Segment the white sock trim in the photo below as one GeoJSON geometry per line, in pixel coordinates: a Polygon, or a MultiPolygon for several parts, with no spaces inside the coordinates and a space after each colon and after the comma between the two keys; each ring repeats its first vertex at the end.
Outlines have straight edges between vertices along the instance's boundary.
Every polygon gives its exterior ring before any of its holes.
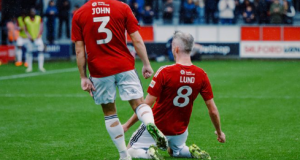
{"type": "Polygon", "coordinates": [[[105,122],[106,128],[111,138],[114,143],[120,154],[121,158],[123,158],[127,156],[127,148],[125,142],[125,136],[123,128],[121,124],[117,115],[115,113],[114,115],[106,116],[105,117],[105,122]]]}
{"type": "Polygon", "coordinates": [[[150,123],[154,123],[154,119],[152,110],[150,106],[146,104],[142,104],[140,105],[136,108],[136,112],[138,119],[144,123],[144,125],[146,125],[150,123]]]}

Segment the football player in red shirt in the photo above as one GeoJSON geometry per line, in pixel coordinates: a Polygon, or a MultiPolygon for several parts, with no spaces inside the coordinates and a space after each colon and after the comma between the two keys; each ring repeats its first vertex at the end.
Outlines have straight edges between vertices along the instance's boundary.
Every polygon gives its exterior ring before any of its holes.
{"type": "MultiPolygon", "coordinates": [[[[166,135],[170,147],[168,151],[171,156],[178,157],[210,159],[209,154],[204,151],[201,151],[197,145],[193,145],[188,148],[185,143],[188,135],[188,130],[187,130],[191,115],[194,101],[198,95],[200,93],[208,109],[213,124],[216,130],[217,140],[223,144],[225,141],[225,135],[221,129],[219,113],[213,99],[213,93],[207,74],[200,68],[192,64],[190,56],[194,43],[194,38],[189,34],[181,32],[175,32],[172,43],[172,50],[176,63],[176,64],[164,66],[159,69],[154,76],[148,88],[148,94],[145,101],[151,107],[154,103],[153,111],[155,123],[160,130],[166,135]]],[[[155,144],[148,132],[145,130],[145,126],[142,124],[139,129],[135,132],[131,138],[129,146],[129,152],[133,158],[148,158],[159,159],[160,156],[153,145],[155,144]]],[[[123,126],[124,130],[127,131],[137,120],[136,115],[133,115],[123,126]]]]}
{"type": "Polygon", "coordinates": [[[138,31],[140,27],[129,6],[125,3],[114,0],[91,0],[75,12],[72,22],[72,40],[75,44],[77,63],[81,79],[81,86],[83,90],[89,92],[94,99],[95,103],[101,105],[105,116],[105,122],[106,128],[119,152],[121,160],[131,160],[126,147],[124,137],[124,131],[118,118],[115,105],[116,91],[116,87],[118,87],[121,99],[128,101],[137,115],[139,120],[141,120],[159,147],[165,151],[167,148],[167,139],[162,133],[154,124],[153,114],[150,106],[144,103],[143,94],[143,90],[138,77],[134,69],[134,58],[129,51],[126,44],[126,31],[130,36],[137,53],[141,59],[143,63],[142,73],[145,79],[151,77],[153,72],[148,59],[146,49],[142,39],[138,31]],[[90,78],[87,78],[86,67],[87,60],[90,78]],[[85,53],[87,53],[87,59],[85,53]]]}

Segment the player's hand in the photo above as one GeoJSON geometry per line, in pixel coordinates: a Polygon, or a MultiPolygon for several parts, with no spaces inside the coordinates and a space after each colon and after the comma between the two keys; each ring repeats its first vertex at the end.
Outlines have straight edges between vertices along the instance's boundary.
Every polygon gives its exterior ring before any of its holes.
{"type": "Polygon", "coordinates": [[[221,143],[225,143],[226,140],[225,135],[222,131],[219,135],[216,130],[215,133],[217,136],[217,140],[221,143]]]}
{"type": "Polygon", "coordinates": [[[91,79],[85,78],[81,78],[81,84],[82,90],[89,92],[92,97],[93,97],[93,95],[92,91],[96,91],[95,90],[94,86],[90,80],[91,79]]]}
{"type": "Polygon", "coordinates": [[[144,78],[147,79],[151,77],[153,73],[153,70],[151,66],[149,65],[144,65],[142,69],[142,73],[144,78]]]}
{"type": "Polygon", "coordinates": [[[121,126],[123,127],[124,133],[129,129],[128,125],[124,124],[121,126]]]}

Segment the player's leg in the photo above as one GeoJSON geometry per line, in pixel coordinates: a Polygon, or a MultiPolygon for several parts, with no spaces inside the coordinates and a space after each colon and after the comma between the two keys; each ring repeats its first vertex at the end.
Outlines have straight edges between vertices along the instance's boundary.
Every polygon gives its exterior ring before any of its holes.
{"type": "Polygon", "coordinates": [[[129,101],[130,104],[132,108],[135,112],[140,121],[144,122],[143,123],[147,128],[147,129],[156,142],[158,147],[163,150],[167,150],[167,140],[160,130],[156,127],[154,123],[154,119],[151,107],[148,105],[144,103],[143,94],[143,90],[139,79],[137,74],[134,69],[126,72],[120,73],[116,75],[116,79],[117,85],[119,89],[121,99],[129,101]]]}
{"type": "Polygon", "coordinates": [[[185,142],[186,142],[188,134],[188,133],[187,129],[183,134],[174,136],[167,136],[169,144],[170,149],[168,149],[169,154],[174,157],[181,157],[188,158],[192,158],[192,156],[190,152],[189,153],[189,148],[187,147],[185,142]]]}
{"type": "Polygon", "coordinates": [[[143,95],[143,90],[138,76],[134,69],[130,71],[124,72],[123,72],[116,75],[116,79],[117,85],[118,86],[121,99],[125,101],[129,101],[130,104],[132,108],[136,113],[140,121],[141,121],[146,125],[150,123],[154,123],[153,113],[152,112],[151,107],[146,104],[144,104],[143,95]]]}
{"type": "Polygon", "coordinates": [[[188,158],[205,159],[210,160],[210,157],[208,153],[204,151],[201,151],[199,147],[195,145],[191,145],[190,147],[186,146],[186,142],[188,135],[188,130],[186,130],[183,134],[174,136],[168,136],[169,143],[169,147],[170,147],[168,150],[169,154],[174,157],[188,158]]]}
{"type": "Polygon", "coordinates": [[[155,147],[155,142],[152,137],[147,130],[145,125],[143,124],[141,124],[139,128],[135,131],[130,139],[128,146],[128,151],[132,158],[152,159],[157,160],[161,160],[165,159],[160,155],[156,146],[155,147]]]}
{"type": "Polygon", "coordinates": [[[41,38],[37,38],[39,39],[35,40],[35,42],[34,42],[37,48],[38,52],[38,63],[39,69],[41,72],[45,72],[46,70],[44,68],[44,47],[45,49],[44,44],[41,38]]]}
{"type": "Polygon", "coordinates": [[[61,17],[59,17],[59,24],[58,35],[58,39],[61,39],[62,35],[62,28],[63,18],[61,17]]]}
{"type": "Polygon", "coordinates": [[[105,125],[108,132],[111,138],[119,152],[121,159],[127,160],[131,160],[130,156],[129,156],[125,142],[125,136],[123,128],[118,118],[115,103],[116,94],[115,77],[113,76],[108,76],[110,77],[98,78],[94,78],[92,77],[90,78],[96,90],[97,91],[93,91],[94,99],[96,104],[100,104],[102,106],[103,112],[105,116],[105,125]]]}
{"type": "Polygon", "coordinates": [[[22,39],[24,38],[19,37],[17,40],[16,55],[16,61],[15,65],[17,66],[21,66],[23,64],[22,61],[22,52],[23,40],[22,39]]]}
{"type": "Polygon", "coordinates": [[[66,18],[65,22],[66,20],[66,31],[67,37],[69,40],[70,36],[70,32],[71,34],[70,29],[70,19],[68,18],[66,18]]]}
{"type": "Polygon", "coordinates": [[[26,72],[32,72],[33,55],[34,46],[34,42],[30,41],[29,40],[26,46],[27,50],[26,55],[26,61],[28,65],[28,68],[27,66],[26,72]]]}
{"type": "Polygon", "coordinates": [[[121,158],[125,158],[128,157],[127,146],[126,148],[124,131],[117,115],[115,104],[116,103],[109,103],[107,104],[101,104],[105,118],[105,125],[108,132],[111,138],[118,150],[121,158]]]}

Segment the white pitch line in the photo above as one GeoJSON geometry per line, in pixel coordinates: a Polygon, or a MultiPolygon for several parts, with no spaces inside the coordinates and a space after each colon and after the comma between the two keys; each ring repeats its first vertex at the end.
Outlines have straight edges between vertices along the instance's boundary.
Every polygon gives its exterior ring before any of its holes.
{"type": "Polygon", "coordinates": [[[69,68],[65,69],[61,69],[48,71],[43,73],[41,72],[28,73],[15,75],[8,76],[4,76],[0,77],[0,81],[3,80],[17,79],[22,78],[30,77],[39,76],[53,74],[59,73],[63,73],[76,71],[79,69],[75,68],[69,68]]]}

